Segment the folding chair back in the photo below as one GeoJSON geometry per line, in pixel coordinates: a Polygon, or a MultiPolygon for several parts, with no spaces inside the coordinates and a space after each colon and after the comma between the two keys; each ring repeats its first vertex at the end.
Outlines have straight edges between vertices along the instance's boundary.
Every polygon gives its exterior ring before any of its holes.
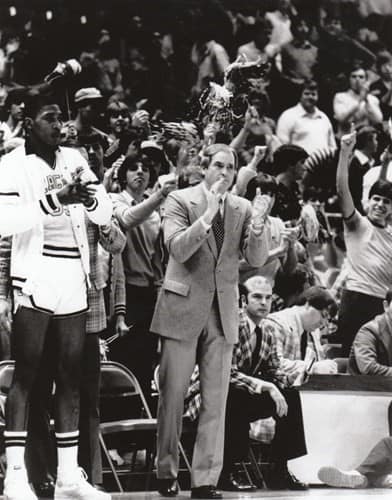
{"type": "MultiPolygon", "coordinates": [[[[103,361],[101,364],[101,382],[100,391],[101,401],[105,400],[115,406],[115,401],[124,399],[126,402],[126,415],[121,415],[120,419],[101,422],[100,427],[100,443],[114,477],[120,493],[124,491],[114,464],[104,439],[104,436],[128,432],[135,432],[144,431],[155,436],[157,428],[157,420],[153,417],[145,397],[138,381],[134,374],[126,367],[119,363],[112,361],[103,361]]],[[[153,470],[149,470],[146,483],[146,489],[148,489],[149,479],[153,470]]]]}
{"type": "Polygon", "coordinates": [[[140,399],[138,403],[145,416],[150,419],[152,418],[152,414],[137,378],[128,368],[121,364],[113,361],[105,361],[101,363],[101,384],[100,393],[102,398],[113,399],[118,398],[135,397],[135,399],[140,399]]]}

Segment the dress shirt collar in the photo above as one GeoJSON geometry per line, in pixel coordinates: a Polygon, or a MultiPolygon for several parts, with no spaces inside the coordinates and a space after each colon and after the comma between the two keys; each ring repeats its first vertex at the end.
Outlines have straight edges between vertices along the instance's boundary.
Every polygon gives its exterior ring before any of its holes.
{"type": "Polygon", "coordinates": [[[249,328],[251,335],[253,335],[255,330],[256,326],[261,326],[256,324],[247,314],[246,316],[249,328]]]}
{"type": "Polygon", "coordinates": [[[300,310],[299,306],[292,306],[291,308],[293,312],[293,319],[296,325],[297,330],[302,334],[305,329],[304,328],[300,314],[300,310]]]}
{"type": "Polygon", "coordinates": [[[301,117],[306,117],[306,116],[314,118],[321,118],[322,116],[320,111],[316,106],[314,109],[313,113],[308,113],[310,112],[306,111],[302,104],[299,102],[297,105],[301,117]]]}
{"type": "MultiPolygon", "coordinates": [[[[201,182],[201,185],[206,196],[209,190],[205,182],[201,182]]],[[[223,204],[222,202],[222,206],[225,202],[227,194],[227,192],[225,192],[222,196],[221,200],[222,200],[223,204]]]]}
{"type": "Polygon", "coordinates": [[[368,163],[371,167],[373,165],[374,161],[373,159],[369,159],[363,152],[355,148],[354,155],[362,166],[368,163]]]}
{"type": "Polygon", "coordinates": [[[148,197],[145,193],[143,196],[143,199],[139,201],[134,198],[125,188],[122,192],[127,202],[131,205],[135,205],[139,203],[148,197]]]}

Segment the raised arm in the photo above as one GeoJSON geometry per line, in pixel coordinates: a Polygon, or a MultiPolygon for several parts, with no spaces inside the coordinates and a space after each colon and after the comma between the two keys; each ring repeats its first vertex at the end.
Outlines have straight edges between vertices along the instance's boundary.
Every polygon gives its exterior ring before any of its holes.
{"type": "Polygon", "coordinates": [[[337,193],[339,200],[343,217],[345,219],[350,218],[355,212],[354,202],[349,187],[349,163],[356,141],[356,134],[354,131],[343,136],[341,140],[341,148],[339,156],[336,178],[336,183],[337,193]]]}

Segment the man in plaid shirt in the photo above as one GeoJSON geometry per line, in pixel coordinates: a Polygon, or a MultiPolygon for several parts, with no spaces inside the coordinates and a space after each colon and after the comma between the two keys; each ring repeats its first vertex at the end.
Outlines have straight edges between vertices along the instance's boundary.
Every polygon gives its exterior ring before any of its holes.
{"type": "MultiPolygon", "coordinates": [[[[275,489],[293,489],[300,490],[307,489],[307,485],[299,481],[287,470],[287,460],[299,457],[306,453],[301,403],[298,391],[290,387],[297,374],[288,376],[280,369],[275,342],[270,330],[264,326],[264,320],[270,311],[272,296],[272,285],[264,277],[256,276],[247,280],[240,289],[243,307],[240,313],[239,341],[234,347],[229,391],[226,410],[224,463],[219,485],[223,490],[248,491],[254,489],[254,485],[244,483],[235,472],[235,464],[245,459],[249,449],[249,432],[250,422],[273,416],[276,421],[276,432],[271,444],[272,472],[268,482],[269,487],[275,489]]],[[[201,402],[198,373],[195,369],[187,397],[185,416],[192,420],[197,418],[201,402]]]]}

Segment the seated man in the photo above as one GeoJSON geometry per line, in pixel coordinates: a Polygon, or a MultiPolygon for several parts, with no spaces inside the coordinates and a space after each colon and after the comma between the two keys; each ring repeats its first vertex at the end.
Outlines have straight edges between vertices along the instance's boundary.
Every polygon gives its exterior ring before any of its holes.
{"type": "Polygon", "coordinates": [[[341,488],[365,488],[369,486],[380,488],[392,488],[392,437],[388,436],[380,440],[372,449],[364,461],[355,470],[347,471],[343,471],[334,467],[321,467],[317,475],[321,481],[329,486],[341,488]]]}
{"type": "MultiPolygon", "coordinates": [[[[249,448],[249,434],[250,422],[273,416],[276,421],[276,431],[271,446],[271,454],[273,458],[272,471],[267,485],[272,489],[306,490],[307,486],[289,473],[287,466],[288,460],[305,455],[306,451],[300,395],[294,388],[286,388],[295,377],[288,378],[280,369],[272,336],[268,329],[264,328],[264,319],[270,310],[272,297],[272,288],[270,283],[265,277],[255,276],[246,281],[244,285],[240,286],[243,309],[240,313],[239,341],[234,348],[229,389],[226,410],[224,456],[224,463],[219,485],[223,490],[248,491],[255,489],[254,485],[244,483],[235,472],[235,464],[246,459],[249,448]]],[[[198,373],[195,371],[186,402],[186,416],[193,420],[197,417],[201,402],[198,373]]]]}
{"type": "Polygon", "coordinates": [[[335,316],[337,308],[335,301],[327,290],[319,286],[311,286],[297,300],[297,305],[279,311],[268,316],[266,323],[271,331],[277,347],[277,353],[280,363],[280,368],[290,375],[301,371],[303,375],[307,371],[314,374],[336,374],[338,370],[336,362],[325,358],[316,330],[321,330],[327,326],[328,318],[335,316]],[[307,367],[312,364],[311,370],[307,367]]]}
{"type": "Polygon", "coordinates": [[[376,316],[375,318],[361,327],[358,332],[351,348],[348,367],[349,372],[354,375],[360,374],[373,375],[392,376],[392,289],[389,289],[384,300],[384,314],[376,316]]]}

